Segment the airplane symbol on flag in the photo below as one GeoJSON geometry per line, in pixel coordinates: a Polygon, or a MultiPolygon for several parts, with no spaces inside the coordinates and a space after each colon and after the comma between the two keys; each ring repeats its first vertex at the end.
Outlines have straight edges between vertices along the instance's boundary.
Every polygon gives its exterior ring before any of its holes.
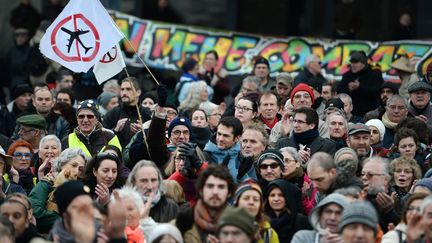
{"type": "Polygon", "coordinates": [[[61,27],[61,30],[65,32],[70,35],[70,38],[67,40],[70,42],[66,45],[68,48],[68,53],[70,53],[70,51],[72,44],[76,39],[80,45],[84,48],[85,52],[85,54],[88,54],[86,53],[94,47],[86,47],[82,42],[80,38],[80,36],[89,32],[89,30],[83,30],[73,31],[69,30],[64,27],[61,27]]]}

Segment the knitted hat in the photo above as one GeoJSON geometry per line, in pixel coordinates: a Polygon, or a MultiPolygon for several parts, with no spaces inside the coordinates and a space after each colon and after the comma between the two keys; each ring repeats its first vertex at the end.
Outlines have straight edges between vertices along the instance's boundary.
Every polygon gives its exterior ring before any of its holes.
{"type": "Polygon", "coordinates": [[[408,88],[408,92],[410,93],[415,92],[420,90],[424,90],[430,92],[432,92],[432,86],[428,83],[427,82],[422,80],[423,81],[418,81],[411,84],[408,88]]]}
{"type": "Polygon", "coordinates": [[[370,130],[368,126],[362,123],[358,123],[354,124],[353,123],[350,127],[349,125],[349,130],[348,135],[350,136],[355,134],[359,132],[365,132],[370,133],[370,130]]]}
{"type": "Polygon", "coordinates": [[[345,227],[351,224],[361,224],[365,225],[374,230],[375,234],[377,232],[378,220],[377,212],[373,206],[369,202],[361,201],[358,201],[351,203],[349,207],[345,207],[341,217],[341,221],[339,225],[339,231],[342,232],[345,227]]]}
{"type": "Polygon", "coordinates": [[[45,118],[42,116],[38,114],[33,114],[31,115],[27,115],[19,117],[16,121],[19,125],[23,125],[29,127],[45,130],[47,128],[47,124],[45,118]]]}
{"type": "Polygon", "coordinates": [[[195,59],[191,58],[188,59],[184,61],[186,62],[183,63],[182,70],[186,73],[190,72],[198,63],[195,59]]]}
{"type": "Polygon", "coordinates": [[[104,92],[102,92],[97,99],[98,104],[103,107],[105,108],[108,104],[112,98],[117,96],[118,95],[112,92],[106,91],[104,92]]]}
{"type": "Polygon", "coordinates": [[[351,63],[356,62],[360,62],[367,66],[368,62],[368,57],[367,57],[365,52],[363,51],[353,51],[350,57],[350,61],[351,63]]]}
{"type": "Polygon", "coordinates": [[[230,207],[230,206],[226,208],[222,214],[221,218],[219,219],[217,232],[220,233],[219,232],[224,226],[229,225],[237,227],[246,233],[248,236],[253,237],[255,233],[256,230],[255,221],[254,217],[247,212],[244,208],[238,207],[230,207]]]}
{"type": "Polygon", "coordinates": [[[300,91],[304,91],[308,93],[313,101],[314,101],[314,95],[313,91],[308,84],[300,83],[292,90],[290,98],[292,101],[296,93],[300,91]]]}
{"type": "Polygon", "coordinates": [[[167,223],[160,223],[150,231],[149,237],[148,240],[149,243],[153,243],[155,240],[164,235],[169,235],[175,239],[177,243],[184,243],[183,238],[178,228],[171,224],[167,223]]]}
{"type": "Polygon", "coordinates": [[[418,186],[422,186],[427,188],[428,189],[432,192],[432,179],[428,178],[423,178],[416,182],[415,187],[414,185],[414,189],[418,186]]]}
{"type": "Polygon", "coordinates": [[[177,117],[171,121],[169,126],[167,130],[168,132],[168,136],[171,137],[171,133],[174,128],[175,127],[179,125],[183,125],[187,127],[190,133],[191,133],[192,129],[192,127],[191,123],[189,119],[184,117],[177,117]]]}
{"type": "Polygon", "coordinates": [[[355,151],[351,148],[347,147],[344,147],[336,151],[336,153],[334,155],[334,161],[336,164],[337,166],[338,162],[343,161],[339,158],[343,155],[346,154],[350,154],[354,158],[354,162],[358,163],[359,161],[358,157],[355,151]]]}
{"type": "Polygon", "coordinates": [[[258,168],[259,168],[262,162],[267,159],[272,159],[277,162],[278,162],[282,169],[284,169],[284,158],[282,154],[277,150],[273,149],[268,149],[264,151],[263,151],[261,155],[259,156],[257,164],[258,168]]]}
{"type": "Polygon", "coordinates": [[[353,175],[354,176],[357,170],[359,161],[358,157],[355,151],[349,147],[345,147],[340,149],[335,153],[334,157],[334,161],[337,167],[337,172],[338,170],[342,170],[346,173],[343,174],[353,175]],[[341,155],[348,154],[352,155],[353,159],[343,159],[341,155]]]}
{"type": "Polygon", "coordinates": [[[267,59],[263,57],[259,57],[259,58],[255,60],[254,66],[254,70],[255,68],[258,64],[263,64],[267,65],[268,68],[270,68],[270,67],[269,63],[267,59]]]}
{"type": "Polygon", "coordinates": [[[319,213],[322,211],[322,208],[329,204],[333,203],[338,205],[344,209],[350,205],[349,203],[343,195],[337,193],[333,193],[329,195],[328,195],[315,206],[309,218],[309,221],[314,228],[318,230],[319,229],[321,229],[321,226],[319,225],[320,217],[319,213]]]}
{"type": "Polygon", "coordinates": [[[380,134],[380,141],[384,141],[383,140],[385,133],[386,130],[384,125],[382,121],[378,119],[372,119],[368,121],[367,121],[365,125],[369,126],[373,126],[377,128],[379,130],[380,134]]]}
{"type": "Polygon", "coordinates": [[[64,183],[58,187],[57,188],[55,192],[55,196],[60,215],[62,215],[67,209],[67,208],[72,201],[77,197],[81,195],[89,195],[90,197],[90,188],[82,183],[83,182],[75,180],[71,180],[64,183]]]}
{"type": "Polygon", "coordinates": [[[252,181],[246,181],[241,184],[238,186],[236,192],[235,190],[233,205],[238,205],[238,201],[243,192],[250,190],[254,190],[257,191],[260,195],[261,196],[261,200],[263,200],[263,193],[260,186],[255,182],[251,180],[252,181]]]}
{"type": "Polygon", "coordinates": [[[76,114],[78,115],[80,111],[80,110],[84,109],[88,109],[92,111],[95,115],[95,116],[99,118],[99,114],[100,115],[98,110],[99,108],[98,104],[92,100],[88,99],[90,100],[87,100],[80,102],[77,108],[76,114]]]}
{"type": "Polygon", "coordinates": [[[18,97],[26,93],[31,93],[33,92],[33,88],[27,83],[21,83],[12,88],[11,96],[12,100],[14,100],[18,97]]]}

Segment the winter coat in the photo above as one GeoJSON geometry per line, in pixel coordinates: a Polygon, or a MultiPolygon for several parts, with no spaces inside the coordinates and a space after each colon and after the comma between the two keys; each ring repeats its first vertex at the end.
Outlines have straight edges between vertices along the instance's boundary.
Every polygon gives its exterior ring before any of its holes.
{"type": "Polygon", "coordinates": [[[308,83],[309,79],[316,77],[321,81],[321,85],[326,82],[326,79],[321,75],[323,74],[313,75],[306,67],[301,71],[300,71],[296,77],[294,79],[294,87],[301,83],[308,83]]]}
{"type": "Polygon", "coordinates": [[[149,216],[156,222],[161,223],[165,223],[169,222],[173,219],[175,219],[178,213],[179,208],[176,202],[162,194],[160,199],[150,210],[149,216]]]}
{"type": "Polygon", "coordinates": [[[61,216],[56,212],[47,210],[47,204],[49,195],[54,189],[53,182],[45,179],[41,179],[36,185],[30,194],[29,199],[31,202],[33,210],[33,214],[36,219],[37,223],[38,231],[45,234],[49,232],[53,226],[54,222],[61,216]]]}
{"type": "MultiPolygon", "coordinates": [[[[317,152],[325,152],[333,156],[336,151],[336,145],[332,140],[318,136],[311,144],[310,147],[310,155],[312,155],[317,152]]],[[[282,138],[277,141],[276,148],[293,147],[299,149],[294,141],[292,137],[284,137],[286,138],[282,138]]]]}
{"type": "Polygon", "coordinates": [[[380,70],[374,70],[367,66],[365,68],[356,73],[354,73],[350,70],[344,74],[340,83],[337,88],[337,93],[345,93],[351,96],[353,105],[353,109],[352,114],[354,115],[363,117],[365,113],[378,107],[377,97],[379,97],[379,91],[383,82],[382,74],[380,70]],[[348,84],[353,81],[357,80],[361,83],[360,84],[358,89],[353,91],[349,91],[348,84]]]}

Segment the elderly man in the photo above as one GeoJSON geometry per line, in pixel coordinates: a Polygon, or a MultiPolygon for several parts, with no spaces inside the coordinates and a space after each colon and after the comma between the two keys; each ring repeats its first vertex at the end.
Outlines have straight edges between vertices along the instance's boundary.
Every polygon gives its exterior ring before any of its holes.
{"type": "Polygon", "coordinates": [[[346,93],[352,98],[353,110],[353,115],[362,117],[367,112],[378,107],[377,98],[379,95],[379,90],[383,82],[382,74],[380,70],[371,69],[368,63],[368,58],[365,52],[361,51],[356,51],[352,52],[350,61],[351,63],[350,70],[343,74],[342,80],[337,89],[337,93],[346,93]]]}
{"type": "Polygon", "coordinates": [[[420,213],[415,215],[411,223],[408,224],[406,232],[407,232],[407,238],[405,242],[409,243],[426,242],[432,242],[432,230],[430,226],[432,225],[432,196],[427,196],[423,201],[420,207],[420,212],[417,211],[417,213],[420,213]]]}
{"type": "Polygon", "coordinates": [[[19,126],[18,134],[20,138],[30,143],[34,149],[33,153],[38,153],[40,140],[46,135],[46,130],[47,126],[45,118],[37,114],[32,115],[28,115],[22,116],[17,119],[17,123],[19,126]]]}
{"type": "Polygon", "coordinates": [[[371,157],[375,154],[370,144],[371,142],[371,133],[369,127],[361,123],[350,125],[348,133],[347,142],[348,147],[349,147],[355,151],[359,159],[361,160],[365,158],[371,157]]]}
{"type": "Polygon", "coordinates": [[[408,108],[407,102],[402,96],[398,95],[394,95],[387,100],[386,111],[382,117],[382,121],[386,129],[385,134],[383,140],[383,148],[389,148],[392,146],[397,125],[405,118],[407,117],[408,111],[407,106],[408,108]]]}
{"type": "Polygon", "coordinates": [[[296,86],[301,83],[308,83],[309,80],[315,77],[317,77],[320,81],[321,85],[326,82],[326,79],[322,76],[321,72],[322,64],[319,56],[315,54],[311,54],[306,58],[305,62],[305,66],[303,70],[299,72],[299,73],[294,80],[294,86],[296,86]]]}
{"type": "Polygon", "coordinates": [[[90,157],[95,154],[97,154],[104,149],[105,145],[111,145],[115,146],[121,150],[122,148],[118,139],[116,135],[110,130],[103,128],[101,123],[99,122],[100,116],[99,118],[98,105],[92,100],[87,100],[81,102],[78,106],[76,116],[78,123],[78,127],[74,129],[74,131],[67,136],[62,139],[62,149],[71,148],[81,148],[86,155],[90,157]]]}
{"type": "Polygon", "coordinates": [[[408,89],[410,97],[410,102],[408,108],[409,116],[417,118],[423,121],[427,124],[429,129],[429,133],[431,133],[432,127],[432,110],[430,102],[430,94],[432,91],[432,86],[428,83],[423,80],[418,82],[413,83],[408,89]]]}
{"type": "Polygon", "coordinates": [[[270,134],[271,130],[275,125],[281,118],[279,114],[278,113],[279,108],[278,104],[278,100],[276,94],[270,91],[266,91],[261,94],[259,98],[259,104],[258,109],[259,115],[258,119],[264,123],[269,134],[270,134]]]}
{"type": "Polygon", "coordinates": [[[338,226],[341,221],[341,215],[345,208],[349,207],[349,204],[345,197],[340,194],[334,193],[329,195],[320,202],[313,210],[310,216],[309,215],[309,220],[314,228],[314,230],[303,230],[299,231],[293,236],[292,243],[319,242],[341,242],[342,238],[338,230],[338,226]]]}
{"type": "MultiPolygon", "coordinates": [[[[346,143],[346,139],[348,128],[348,123],[345,117],[344,113],[343,113],[339,111],[335,111],[335,112],[329,114],[326,118],[326,122],[329,128],[330,139],[336,143],[337,150],[348,145],[346,143]]],[[[328,109],[331,107],[330,105],[328,109]]]]}
{"type": "Polygon", "coordinates": [[[379,215],[379,223],[382,230],[386,232],[388,228],[388,224],[392,223],[395,225],[398,223],[400,215],[396,214],[395,207],[396,192],[390,192],[390,186],[391,176],[389,170],[389,162],[382,158],[378,157],[367,158],[363,163],[363,167],[361,171],[361,179],[363,183],[364,188],[364,192],[367,193],[366,199],[372,203],[377,211],[379,215]]]}
{"type": "Polygon", "coordinates": [[[285,165],[284,164],[284,158],[282,154],[277,150],[272,149],[268,149],[263,151],[257,161],[257,169],[261,179],[258,181],[261,188],[264,192],[270,182],[282,177],[282,173],[284,170],[285,165]]]}
{"type": "Polygon", "coordinates": [[[133,187],[135,187],[142,196],[145,203],[148,200],[152,200],[152,205],[149,216],[156,222],[168,222],[176,217],[179,209],[177,204],[172,200],[166,197],[162,188],[162,182],[163,180],[162,175],[156,164],[151,161],[145,160],[140,160],[134,167],[129,175],[127,180],[127,184],[133,187]]]}
{"type": "Polygon", "coordinates": [[[345,208],[342,214],[341,221],[339,225],[339,231],[341,236],[344,243],[355,243],[359,242],[366,243],[375,243],[377,235],[378,229],[377,225],[378,221],[378,216],[376,212],[370,203],[361,201],[357,201],[352,203],[349,207],[345,208]]]}
{"type": "Polygon", "coordinates": [[[199,175],[196,185],[199,195],[199,199],[196,204],[192,207],[180,212],[177,217],[174,224],[180,229],[183,235],[184,242],[207,242],[208,237],[215,237],[217,233],[217,223],[223,211],[228,204],[228,200],[231,195],[233,195],[235,187],[234,181],[226,167],[222,165],[211,165],[199,175]]]}

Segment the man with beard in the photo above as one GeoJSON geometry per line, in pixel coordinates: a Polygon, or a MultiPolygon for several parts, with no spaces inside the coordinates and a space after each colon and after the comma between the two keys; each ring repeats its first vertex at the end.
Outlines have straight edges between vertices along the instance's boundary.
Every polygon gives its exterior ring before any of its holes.
{"type": "Polygon", "coordinates": [[[363,119],[364,122],[367,122],[368,120],[375,119],[380,119],[386,110],[386,104],[388,99],[393,95],[398,94],[398,92],[397,85],[391,82],[384,82],[380,89],[379,94],[380,92],[379,99],[379,106],[375,109],[366,113],[363,119]]]}
{"type": "Polygon", "coordinates": [[[432,110],[430,102],[430,94],[432,91],[432,86],[424,80],[411,84],[408,90],[410,97],[410,102],[408,106],[408,111],[410,116],[417,118],[424,121],[428,126],[430,132],[432,129],[432,110]]]}
{"type": "Polygon", "coordinates": [[[392,146],[396,132],[396,127],[403,119],[407,117],[408,111],[408,107],[407,102],[402,96],[398,95],[392,95],[387,101],[386,111],[382,117],[382,121],[385,127],[385,134],[383,140],[383,147],[388,149],[392,146]]]}
{"type": "Polygon", "coordinates": [[[289,147],[293,147],[299,150],[299,155],[301,159],[302,163],[306,163],[310,158],[310,156],[319,151],[328,153],[333,155],[336,151],[336,146],[334,142],[329,139],[323,138],[319,135],[318,128],[318,124],[319,120],[317,112],[311,108],[303,107],[295,110],[295,114],[292,122],[293,122],[294,131],[291,137],[287,137],[279,139],[277,143],[277,148],[289,147]]]}
{"type": "Polygon", "coordinates": [[[259,104],[258,109],[259,115],[258,119],[262,121],[265,125],[268,132],[270,135],[271,130],[280,119],[281,118],[279,114],[277,113],[279,108],[278,105],[278,100],[276,94],[270,91],[266,91],[261,94],[259,100],[259,104]]]}
{"type": "Polygon", "coordinates": [[[355,151],[360,161],[365,158],[372,157],[374,153],[373,149],[370,145],[371,133],[369,127],[361,123],[357,123],[350,126],[349,129],[347,141],[348,148],[349,147],[355,151]]]}
{"type": "Polygon", "coordinates": [[[394,208],[396,204],[395,202],[396,198],[396,192],[390,192],[390,186],[391,176],[389,172],[389,162],[382,158],[378,157],[367,158],[363,163],[363,167],[361,171],[361,178],[364,187],[363,191],[367,196],[365,198],[373,204],[379,215],[379,223],[382,230],[386,232],[388,228],[388,224],[393,223],[395,226],[399,221],[400,215],[397,214],[394,208]]]}
{"type": "Polygon", "coordinates": [[[156,164],[151,161],[145,160],[140,160],[134,167],[128,177],[127,181],[127,185],[135,187],[142,197],[145,204],[148,200],[152,200],[152,204],[149,215],[154,221],[159,223],[166,222],[170,221],[176,217],[179,209],[177,204],[171,199],[166,197],[162,188],[162,182],[163,180],[162,175],[156,164]]]}
{"type": "Polygon", "coordinates": [[[181,232],[183,236],[184,242],[208,242],[207,240],[216,238],[217,224],[219,219],[227,205],[229,197],[234,193],[235,185],[231,176],[227,168],[222,165],[211,165],[199,175],[196,185],[199,195],[199,199],[193,207],[180,212],[175,221],[175,225],[181,232]]]}
{"type": "MultiPolygon", "coordinates": [[[[137,132],[141,131],[142,124],[140,123],[138,114],[136,106],[139,102],[139,97],[141,94],[141,90],[138,82],[136,78],[133,77],[129,77],[122,80],[121,85],[121,92],[120,90],[121,101],[122,101],[120,105],[114,108],[106,114],[103,121],[104,127],[113,130],[119,138],[121,146],[124,147],[128,144],[131,139],[137,132]]],[[[142,118],[142,123],[150,119],[149,110],[146,108],[139,106],[142,118]]]]}
{"type": "Polygon", "coordinates": [[[122,148],[116,135],[110,130],[103,128],[101,123],[99,122],[100,116],[98,110],[98,105],[92,100],[85,100],[80,103],[77,108],[76,117],[78,123],[78,127],[76,127],[72,133],[62,139],[62,149],[71,148],[81,148],[86,155],[90,157],[102,151],[106,145],[111,145],[115,146],[121,150],[122,148]]]}

